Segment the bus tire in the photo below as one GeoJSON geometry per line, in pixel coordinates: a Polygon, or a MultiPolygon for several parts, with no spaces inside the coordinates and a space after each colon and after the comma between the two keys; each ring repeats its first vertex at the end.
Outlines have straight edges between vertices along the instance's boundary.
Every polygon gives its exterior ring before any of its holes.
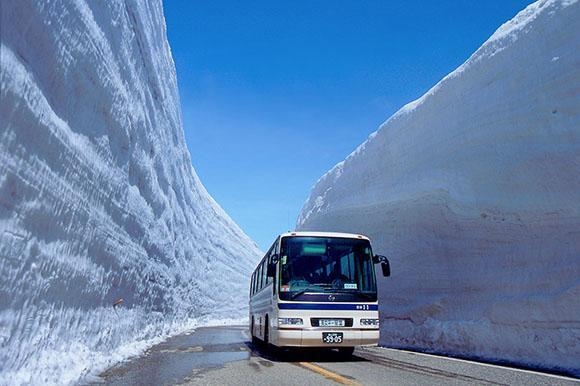
{"type": "Polygon", "coordinates": [[[265,350],[270,354],[277,355],[279,352],[278,347],[270,343],[269,325],[268,318],[266,315],[266,319],[264,333],[264,342],[263,340],[265,350]]]}
{"type": "Polygon", "coordinates": [[[255,335],[254,334],[254,326],[255,328],[254,320],[254,316],[252,316],[251,321],[250,330],[251,336],[251,340],[253,345],[256,345],[257,341],[257,339],[255,335]]]}
{"type": "Polygon", "coordinates": [[[355,348],[353,347],[342,347],[337,349],[340,357],[343,359],[350,359],[354,352],[355,348]]]}
{"type": "Polygon", "coordinates": [[[269,322],[268,317],[267,315],[265,319],[264,338],[264,343],[266,347],[267,349],[269,345],[269,322]]]}

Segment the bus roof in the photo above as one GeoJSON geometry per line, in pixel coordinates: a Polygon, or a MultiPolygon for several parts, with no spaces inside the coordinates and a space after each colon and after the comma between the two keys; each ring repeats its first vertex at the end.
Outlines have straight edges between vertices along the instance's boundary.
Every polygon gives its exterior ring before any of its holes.
{"type": "Polygon", "coordinates": [[[368,237],[360,234],[342,233],[336,232],[302,231],[294,231],[290,232],[282,233],[279,237],[291,237],[295,236],[314,237],[344,238],[359,239],[369,240],[368,237]]]}

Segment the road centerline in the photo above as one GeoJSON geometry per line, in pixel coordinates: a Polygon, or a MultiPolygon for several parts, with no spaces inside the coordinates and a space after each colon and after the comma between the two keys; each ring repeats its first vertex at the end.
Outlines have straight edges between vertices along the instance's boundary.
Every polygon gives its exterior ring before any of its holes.
{"type": "Polygon", "coordinates": [[[361,384],[353,380],[347,378],[341,375],[309,362],[298,362],[297,364],[302,367],[317,373],[325,377],[326,378],[334,381],[341,384],[354,386],[355,385],[360,386],[361,384]]]}

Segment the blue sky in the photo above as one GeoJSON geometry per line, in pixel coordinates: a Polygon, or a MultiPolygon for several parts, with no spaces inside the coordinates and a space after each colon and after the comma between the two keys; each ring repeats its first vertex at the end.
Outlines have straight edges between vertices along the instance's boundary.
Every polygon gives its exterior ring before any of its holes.
{"type": "Polygon", "coordinates": [[[442,78],[461,64],[502,24],[526,6],[531,1],[504,0],[406,1],[212,1],[164,0],[168,37],[176,66],[186,140],[191,153],[193,165],[210,194],[262,249],[266,250],[277,234],[294,228],[297,216],[313,185],[322,174],[342,160],[403,105],[419,97],[442,78]]]}

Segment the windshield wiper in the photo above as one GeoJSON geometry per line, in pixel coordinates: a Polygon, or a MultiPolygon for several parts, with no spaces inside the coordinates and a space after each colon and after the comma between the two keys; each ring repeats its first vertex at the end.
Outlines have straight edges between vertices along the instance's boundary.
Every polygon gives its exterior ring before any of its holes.
{"type": "Polygon", "coordinates": [[[291,295],[291,300],[295,299],[296,297],[305,293],[311,289],[311,287],[310,286],[302,290],[297,292],[291,295]]]}
{"type": "Polygon", "coordinates": [[[290,300],[294,300],[297,297],[309,291],[317,290],[317,286],[321,290],[316,292],[330,293],[328,292],[341,293],[346,293],[355,295],[359,295],[371,301],[377,300],[371,295],[357,290],[350,289],[338,288],[334,288],[332,284],[328,283],[318,283],[310,285],[304,289],[296,292],[291,295],[290,300]]]}
{"type": "Polygon", "coordinates": [[[372,301],[376,300],[372,295],[362,292],[362,291],[337,288],[338,289],[333,289],[333,292],[342,293],[347,293],[356,295],[360,295],[360,296],[372,301]]]}
{"type": "Polygon", "coordinates": [[[325,283],[315,283],[317,284],[312,284],[307,287],[306,288],[295,293],[291,295],[291,300],[295,299],[296,297],[301,295],[307,292],[315,289],[315,287],[320,287],[324,292],[332,286],[331,284],[325,283]]]}
{"type": "Polygon", "coordinates": [[[371,295],[361,292],[357,293],[362,296],[371,301],[375,301],[377,299],[375,298],[371,295]]]}

